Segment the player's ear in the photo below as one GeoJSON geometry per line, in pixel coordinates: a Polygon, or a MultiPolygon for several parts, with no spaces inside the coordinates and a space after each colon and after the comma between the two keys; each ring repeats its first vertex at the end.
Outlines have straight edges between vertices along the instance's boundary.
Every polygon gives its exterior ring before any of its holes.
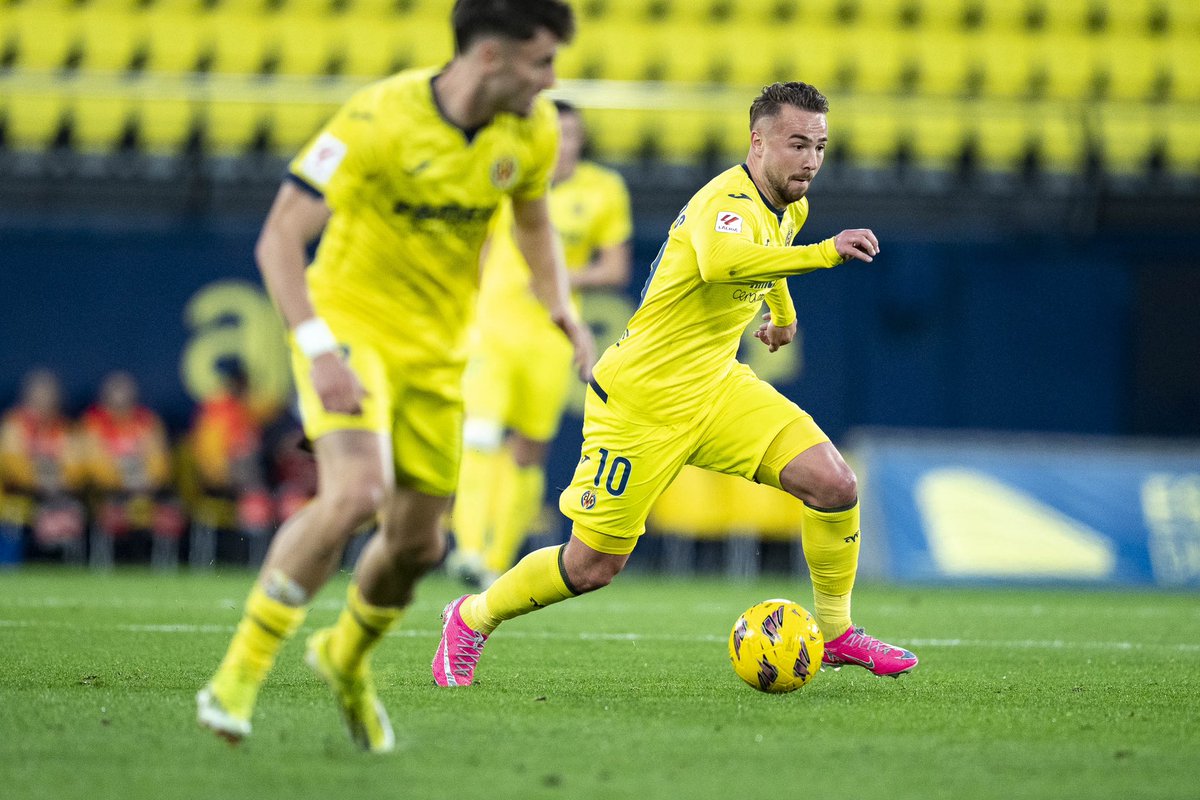
{"type": "Polygon", "coordinates": [[[756,129],[752,129],[750,138],[751,140],[751,149],[757,154],[761,154],[764,144],[763,135],[756,129]]]}
{"type": "Polygon", "coordinates": [[[499,37],[489,36],[479,40],[475,46],[475,53],[478,65],[485,74],[493,74],[501,68],[506,58],[505,44],[499,37]]]}

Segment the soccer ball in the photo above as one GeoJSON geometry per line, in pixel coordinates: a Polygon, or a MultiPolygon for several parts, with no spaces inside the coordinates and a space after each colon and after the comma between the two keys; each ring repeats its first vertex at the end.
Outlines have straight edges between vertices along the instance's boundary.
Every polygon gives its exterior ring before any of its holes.
{"type": "Polygon", "coordinates": [[[743,613],[735,623],[729,641],[729,654],[734,670],[740,678],[755,689],[770,693],[792,692],[808,683],[820,668],[824,649],[824,639],[812,615],[800,605],[785,599],[772,599],[758,603],[743,613]]]}

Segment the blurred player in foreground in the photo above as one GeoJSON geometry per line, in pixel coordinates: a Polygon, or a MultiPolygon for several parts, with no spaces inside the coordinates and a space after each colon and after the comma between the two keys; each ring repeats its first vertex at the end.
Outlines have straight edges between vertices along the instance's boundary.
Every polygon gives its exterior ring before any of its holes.
{"type": "Polygon", "coordinates": [[[463,420],[461,378],[467,354],[466,335],[478,286],[479,258],[490,220],[504,197],[511,197],[515,239],[530,265],[534,292],[575,348],[577,365],[586,381],[594,355],[591,337],[570,311],[567,281],[545,200],[555,158],[558,128],[552,103],[538,95],[553,84],[556,49],[574,35],[572,9],[558,0],[457,0],[452,15],[457,55],[445,68],[406,71],[359,91],[294,160],[264,225],[255,253],[268,288],[292,332],[294,364],[306,434],[313,441],[319,472],[319,494],[276,535],[238,629],[217,672],[197,696],[199,722],[234,742],[249,733],[256,697],[281,645],[299,628],[312,597],[337,567],[348,539],[361,526],[378,518],[379,528],[360,557],[340,619],[307,639],[306,662],[331,688],[353,741],[365,750],[384,753],[394,747],[394,733],[373,686],[368,654],[412,600],[414,583],[444,555],[445,537],[440,525],[457,482],[463,420]],[[306,246],[324,232],[314,263],[305,275],[306,246]]]}
{"type": "Polygon", "coordinates": [[[444,629],[432,666],[436,683],[445,686],[471,684],[486,639],[501,622],[605,586],[621,571],[644,529],[650,507],[686,463],[785,489],[804,502],[803,547],[814,588],[815,617],[827,642],[825,665],[857,664],[877,675],[898,675],[913,670],[918,660],[911,652],[875,639],[851,622],[850,604],[860,545],[859,510],[855,475],[810,416],[736,360],[740,335],[766,302],[770,311],[755,334],[772,352],[792,341],[798,325],[785,278],[839,265],[851,258],[871,263],[880,246],[870,229],[851,229],[814,245],[792,246],[808,214],[807,192],[823,161],[827,140],[827,99],[809,84],[779,83],[766,87],[750,108],[750,149],[745,163],[723,172],[695,194],[674,221],[623,337],[606,351],[597,365],[587,398],[582,453],[572,484],[560,495],[560,509],[575,522],[569,543],[532,552],[483,593],[461,597],[443,611],[444,629]]]}
{"type": "MultiPolygon", "coordinates": [[[[466,412],[463,462],[453,515],[456,549],[450,559],[451,572],[469,583],[485,586],[511,566],[541,509],[545,481],[544,466],[550,443],[558,429],[572,381],[570,344],[530,291],[530,271],[511,236],[512,216],[503,205],[486,248],[475,335],[477,343],[465,375],[466,412]]],[[[559,150],[549,199],[552,220],[562,242],[572,288],[577,292],[624,287],[629,281],[632,225],[628,192],[619,173],[581,159],[586,133],[578,109],[563,101],[556,101],[560,130],[559,150]]]]}

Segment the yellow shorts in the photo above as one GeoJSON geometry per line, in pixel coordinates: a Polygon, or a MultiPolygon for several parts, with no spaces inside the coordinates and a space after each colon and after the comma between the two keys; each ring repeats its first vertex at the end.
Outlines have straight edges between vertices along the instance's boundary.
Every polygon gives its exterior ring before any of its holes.
{"type": "Polygon", "coordinates": [[[486,333],[479,334],[479,342],[465,373],[464,386],[468,419],[490,422],[501,428],[507,428],[535,441],[547,442],[555,436],[575,378],[572,368],[573,351],[567,338],[554,327],[519,337],[505,338],[486,333]]]}
{"type": "Polygon", "coordinates": [[[809,415],[767,383],[759,379],[748,366],[738,363],[694,420],[670,425],[656,424],[618,415],[590,388],[586,400],[582,455],[570,486],[560,495],[560,510],[576,523],[575,534],[596,551],[614,554],[630,553],[643,531],[651,507],[686,464],[754,480],[756,475],[779,489],[778,471],[798,454],[829,439],[809,415]]]}
{"type": "Polygon", "coordinates": [[[413,366],[392,353],[379,334],[365,327],[333,319],[327,319],[349,362],[367,392],[359,416],[331,413],[325,410],[312,384],[309,362],[292,343],[292,362],[304,430],[307,437],[314,441],[331,432],[345,430],[367,430],[390,436],[396,483],[433,496],[451,496],[456,488],[462,443],[463,405],[461,390],[461,369],[453,366],[431,369],[426,366],[413,366]]]}

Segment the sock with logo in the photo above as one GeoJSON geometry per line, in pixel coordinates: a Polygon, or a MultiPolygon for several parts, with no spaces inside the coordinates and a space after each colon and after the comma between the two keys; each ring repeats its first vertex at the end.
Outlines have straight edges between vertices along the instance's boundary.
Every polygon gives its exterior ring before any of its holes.
{"type": "Polygon", "coordinates": [[[403,615],[403,608],[374,606],[363,599],[357,583],[352,582],[348,588],[346,605],[332,629],[329,641],[329,657],[335,667],[344,674],[352,674],[358,672],[366,662],[370,652],[386,633],[403,615]]]}
{"type": "Polygon", "coordinates": [[[210,683],[214,693],[228,712],[243,719],[250,718],[260,688],[272,666],[279,650],[301,625],[306,615],[307,595],[300,586],[276,571],[262,583],[256,583],[247,600],[244,613],[225,656],[210,683]]]}
{"type": "Polygon", "coordinates": [[[802,523],[802,544],[814,591],[814,616],[826,641],[832,641],[851,627],[851,595],[856,575],[861,541],[859,505],[856,501],[851,507],[837,509],[821,509],[805,505],[802,523]]]}
{"type": "Polygon", "coordinates": [[[565,545],[541,548],[529,554],[494,582],[485,592],[468,597],[459,608],[464,621],[473,630],[489,635],[502,622],[578,595],[568,581],[562,562],[562,553],[565,545]]]}

